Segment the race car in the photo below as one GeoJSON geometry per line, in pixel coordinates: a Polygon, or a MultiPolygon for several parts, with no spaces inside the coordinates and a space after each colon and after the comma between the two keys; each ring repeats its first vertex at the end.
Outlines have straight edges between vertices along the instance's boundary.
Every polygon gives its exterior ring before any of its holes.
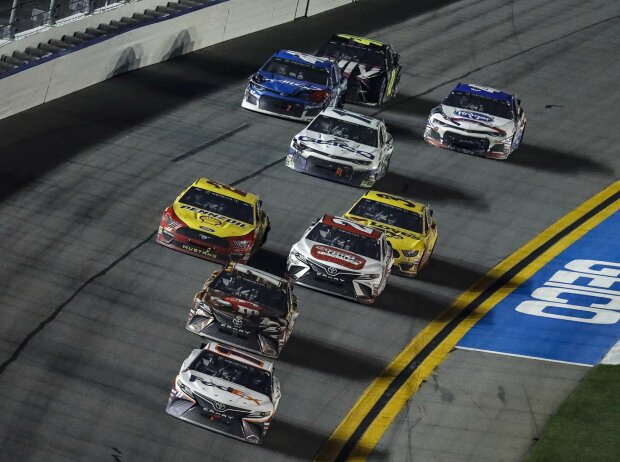
{"type": "Polygon", "coordinates": [[[459,83],[440,105],[431,110],[423,138],[430,144],[460,152],[495,159],[505,159],[521,145],[526,124],[526,118],[519,99],[515,95],[491,88],[473,84],[459,83]]]}
{"type": "Polygon", "coordinates": [[[393,149],[393,138],[386,130],[384,121],[338,108],[329,108],[324,110],[303,130],[292,139],[288,155],[285,162],[286,166],[294,170],[334,181],[355,186],[370,187],[387,173],[393,149]]]}
{"type": "Polygon", "coordinates": [[[330,215],[325,215],[307,229],[300,241],[293,245],[287,260],[287,273],[297,284],[327,293],[354,300],[364,304],[373,304],[376,298],[385,288],[393,262],[392,250],[383,232],[344,218],[330,215]]]}
{"type": "Polygon", "coordinates": [[[291,282],[255,268],[231,262],[220,271],[214,272],[205,283],[201,291],[195,295],[192,308],[189,314],[186,329],[208,339],[220,341],[251,352],[255,352],[264,356],[275,358],[279,356],[291,333],[297,316],[297,299],[293,293],[291,282]]]}
{"type": "Polygon", "coordinates": [[[179,195],[171,206],[164,210],[156,238],[158,243],[167,247],[202,258],[226,264],[230,260],[245,262],[265,243],[270,229],[270,223],[266,214],[262,209],[262,203],[257,196],[207,178],[199,178],[179,195]]]}
{"type": "Polygon", "coordinates": [[[327,57],[337,62],[343,76],[348,82],[346,101],[353,103],[376,106],[381,104],[396,95],[402,67],[399,63],[399,55],[395,53],[391,45],[366,38],[344,34],[339,34],[334,36],[317,52],[318,56],[327,57]]]}
{"type": "Polygon", "coordinates": [[[337,65],[328,59],[318,57],[290,50],[281,50],[275,54],[255,73],[249,79],[241,106],[250,110],[290,119],[305,121],[311,121],[320,111],[329,106],[341,106],[344,100],[347,82],[341,77],[337,65]]]}
{"type": "Polygon", "coordinates": [[[279,381],[273,374],[273,364],[263,359],[215,342],[209,342],[201,349],[195,349],[183,363],[171,390],[166,408],[168,414],[198,426],[254,444],[260,444],[267,432],[271,421],[276,411],[281,394],[279,381]]]}
{"type": "Polygon", "coordinates": [[[382,231],[386,234],[387,239],[393,250],[394,261],[392,272],[406,276],[415,277],[418,273],[429,261],[435,247],[438,236],[438,228],[433,216],[433,212],[428,206],[394,195],[377,191],[369,191],[358,200],[350,210],[345,213],[344,217],[382,231]]]}

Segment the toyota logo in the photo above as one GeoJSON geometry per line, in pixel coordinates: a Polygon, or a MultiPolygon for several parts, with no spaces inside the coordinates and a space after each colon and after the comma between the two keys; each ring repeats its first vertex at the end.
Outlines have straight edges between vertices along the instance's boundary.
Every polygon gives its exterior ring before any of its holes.
{"type": "Polygon", "coordinates": [[[239,327],[243,325],[243,319],[241,317],[237,317],[233,319],[232,322],[234,326],[239,327]]]}
{"type": "Polygon", "coordinates": [[[326,269],[328,274],[333,275],[337,274],[337,269],[333,267],[327,267],[327,269],[326,269]]]}
{"type": "Polygon", "coordinates": [[[215,402],[214,405],[215,409],[219,411],[223,411],[225,408],[225,404],[219,402],[215,402]]]}

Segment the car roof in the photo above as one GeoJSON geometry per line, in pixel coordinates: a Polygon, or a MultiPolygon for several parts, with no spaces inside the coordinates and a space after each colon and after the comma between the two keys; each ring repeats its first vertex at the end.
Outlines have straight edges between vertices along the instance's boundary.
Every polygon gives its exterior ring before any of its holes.
{"type": "Polygon", "coordinates": [[[265,281],[278,287],[284,288],[287,284],[287,280],[284,279],[270,273],[258,269],[250,266],[239,263],[232,262],[222,270],[224,271],[233,271],[240,272],[246,274],[252,274],[257,276],[265,280],[265,281]]]}
{"type": "Polygon", "coordinates": [[[323,58],[308,54],[290,50],[281,50],[276,53],[272,56],[288,60],[305,64],[309,64],[319,68],[325,69],[329,69],[335,66],[336,64],[327,58],[323,58]]]}
{"type": "Polygon", "coordinates": [[[404,197],[378,191],[370,190],[359,199],[365,198],[371,200],[391,205],[400,208],[422,214],[427,205],[404,197]]]}
{"type": "Polygon", "coordinates": [[[339,38],[355,42],[362,45],[369,46],[373,45],[382,48],[388,45],[383,42],[371,39],[364,37],[347,34],[338,34],[331,38],[333,39],[339,38]]]}
{"type": "Polygon", "coordinates": [[[358,235],[364,237],[371,238],[377,240],[382,236],[383,232],[379,230],[362,225],[355,221],[343,217],[331,215],[325,215],[321,218],[320,222],[328,226],[344,230],[358,235]]]}
{"type": "Polygon", "coordinates": [[[380,119],[378,119],[343,109],[335,108],[325,108],[321,113],[321,114],[338,119],[344,120],[348,122],[360,125],[366,126],[377,129],[382,122],[380,119]]]}
{"type": "Polygon", "coordinates": [[[199,178],[191,185],[199,188],[205,190],[236,199],[243,202],[253,205],[258,201],[258,196],[218,182],[207,178],[199,178]]]}
{"type": "Polygon", "coordinates": [[[452,90],[470,94],[480,95],[488,98],[507,102],[511,102],[514,97],[512,94],[499,90],[490,87],[474,84],[464,83],[460,83],[452,90]]]}
{"type": "Polygon", "coordinates": [[[267,361],[263,358],[245,352],[233,347],[213,341],[211,341],[204,346],[204,350],[209,351],[237,362],[270,372],[273,372],[273,362],[267,361]]]}

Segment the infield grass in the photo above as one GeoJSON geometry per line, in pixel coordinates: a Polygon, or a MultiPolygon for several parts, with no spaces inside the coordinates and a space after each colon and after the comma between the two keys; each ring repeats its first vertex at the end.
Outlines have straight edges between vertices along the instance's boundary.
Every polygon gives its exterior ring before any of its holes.
{"type": "Polygon", "coordinates": [[[600,365],[593,368],[584,378],[575,390],[549,422],[539,440],[534,446],[527,460],[529,462],[554,462],[611,461],[616,462],[620,460],[620,365],[600,365]]]}

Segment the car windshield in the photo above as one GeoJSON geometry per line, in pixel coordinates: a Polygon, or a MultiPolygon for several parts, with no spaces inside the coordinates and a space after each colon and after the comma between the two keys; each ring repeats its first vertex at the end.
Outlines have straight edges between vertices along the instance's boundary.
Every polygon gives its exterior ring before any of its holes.
{"type": "Polygon", "coordinates": [[[254,224],[254,213],[252,205],[234,198],[222,195],[196,187],[192,187],[180,198],[179,202],[210,212],[237,220],[245,223],[254,224]]]}
{"type": "Polygon", "coordinates": [[[222,271],[212,283],[211,288],[225,293],[240,299],[256,303],[266,308],[270,311],[265,315],[271,315],[282,316],[286,315],[288,308],[288,296],[287,291],[272,284],[267,282],[258,275],[250,271],[249,273],[244,273],[240,271],[222,271]]]}
{"type": "MultiPolygon", "coordinates": [[[[268,371],[253,367],[247,364],[236,361],[204,349],[192,364],[190,368],[195,371],[209,376],[213,376],[249,389],[267,396],[271,396],[271,377],[268,371]]],[[[226,347],[217,346],[222,350],[229,351],[226,347]]]]}
{"type": "Polygon", "coordinates": [[[384,51],[378,48],[370,48],[357,44],[354,42],[329,42],[318,54],[321,56],[325,56],[340,61],[345,60],[364,64],[371,67],[385,67],[385,55],[384,51]]]}
{"type": "Polygon", "coordinates": [[[322,244],[344,250],[376,260],[380,260],[380,249],[378,240],[370,237],[367,237],[338,228],[333,227],[323,223],[318,223],[310,232],[307,236],[306,239],[322,244]]]}
{"type": "Polygon", "coordinates": [[[361,217],[418,233],[422,233],[423,225],[423,216],[415,212],[387,204],[367,199],[361,199],[349,213],[361,217]]]}
{"type": "Polygon", "coordinates": [[[320,115],[308,126],[308,130],[339,137],[372,147],[378,147],[378,133],[377,129],[356,124],[324,115],[320,115]]]}
{"type": "Polygon", "coordinates": [[[502,118],[507,119],[513,119],[513,114],[511,108],[508,102],[501,101],[490,98],[484,96],[461,92],[453,91],[443,102],[444,105],[471,110],[480,112],[502,118]]]}
{"type": "Polygon", "coordinates": [[[327,68],[321,68],[313,66],[309,63],[302,63],[277,57],[272,57],[265,65],[262,70],[274,74],[302,81],[309,82],[325,86],[328,84],[329,73],[327,68]]]}

